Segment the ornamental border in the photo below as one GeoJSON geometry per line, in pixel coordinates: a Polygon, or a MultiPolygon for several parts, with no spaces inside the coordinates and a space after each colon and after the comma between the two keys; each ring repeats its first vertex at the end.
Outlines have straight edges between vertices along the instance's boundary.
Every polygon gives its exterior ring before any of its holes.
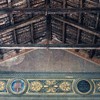
{"type": "Polygon", "coordinates": [[[1,79],[0,80],[1,81],[7,81],[6,85],[5,83],[6,87],[5,85],[6,92],[0,92],[0,95],[34,95],[32,96],[37,95],[100,95],[100,91],[98,92],[96,91],[97,87],[96,85],[96,81],[100,82],[100,79],[93,79],[95,78],[91,79],[83,78],[84,79],[76,78],[77,79],[73,78],[69,79],[70,78],[66,79],[68,78],[64,79],[48,79],[50,78],[46,79],[34,79],[30,78],[32,79],[17,78],[7,79],[8,78],[4,79],[5,78],[1,79]],[[36,93],[32,92],[34,93],[30,93],[28,92],[30,87],[29,85],[29,83],[30,85],[29,80],[34,81],[42,80],[40,81],[45,80],[45,81],[48,80],[63,81],[67,80],[65,81],[71,80],[72,81],[71,85],[72,89],[72,93],[68,93],[64,92],[60,93],[56,92],[57,93],[46,93],[48,92],[40,93],[41,92],[36,93]],[[13,80],[18,80],[16,79],[23,80],[25,83],[25,91],[23,93],[17,94],[13,93],[11,90],[11,88],[8,88],[11,86],[11,82],[15,81],[13,80]],[[80,80],[85,80],[89,82],[91,86],[91,91],[90,89],[89,93],[84,94],[79,92],[78,90],[77,92],[77,87],[76,86],[79,81],[82,81],[80,80]]]}

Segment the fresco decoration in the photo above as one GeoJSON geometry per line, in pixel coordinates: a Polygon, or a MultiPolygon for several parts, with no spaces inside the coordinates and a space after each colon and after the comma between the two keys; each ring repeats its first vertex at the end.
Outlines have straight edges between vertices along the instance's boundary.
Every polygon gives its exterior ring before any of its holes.
{"type": "Polygon", "coordinates": [[[6,87],[7,85],[7,80],[0,80],[0,93],[3,94],[1,93],[6,93],[7,91],[6,87]]]}
{"type": "Polygon", "coordinates": [[[77,79],[74,83],[74,89],[77,94],[86,95],[88,95],[93,94],[94,90],[94,85],[92,81],[93,80],[85,79],[77,79]]]}
{"type": "Polygon", "coordinates": [[[43,86],[41,82],[37,81],[33,81],[31,82],[30,83],[30,91],[35,92],[39,92],[42,88],[43,86]]]}
{"type": "Polygon", "coordinates": [[[72,88],[72,84],[73,80],[55,80],[57,79],[53,80],[55,79],[51,80],[47,79],[49,80],[37,80],[39,81],[35,80],[28,80],[29,84],[29,88],[28,93],[54,93],[52,94],[56,93],[60,93],[58,94],[63,93],[67,93],[68,92],[73,93],[72,88]]]}
{"type": "Polygon", "coordinates": [[[98,79],[94,80],[95,88],[95,92],[96,94],[100,94],[100,79],[96,80],[98,79]]]}
{"type": "Polygon", "coordinates": [[[7,95],[9,94],[10,95],[33,95],[37,94],[35,95],[41,95],[39,94],[44,95],[44,94],[46,95],[50,94],[55,95],[93,95],[100,94],[100,79],[90,79],[92,80],[84,79],[7,79],[3,80],[0,80],[0,95],[4,94],[3,93],[7,95]]]}
{"type": "Polygon", "coordinates": [[[9,81],[9,84],[8,89],[10,93],[17,95],[24,94],[22,93],[26,92],[27,88],[28,88],[26,80],[22,79],[11,79],[13,80],[9,81]]]}
{"type": "Polygon", "coordinates": [[[69,92],[71,89],[71,83],[69,82],[64,81],[66,82],[62,82],[59,86],[62,91],[69,92]]]}
{"type": "Polygon", "coordinates": [[[97,89],[100,93],[100,82],[99,81],[97,85],[97,89]]]}

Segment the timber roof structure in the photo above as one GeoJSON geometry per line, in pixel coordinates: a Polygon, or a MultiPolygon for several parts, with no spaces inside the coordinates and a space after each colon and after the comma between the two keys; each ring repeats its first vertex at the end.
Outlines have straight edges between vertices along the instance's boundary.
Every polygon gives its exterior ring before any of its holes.
{"type": "Polygon", "coordinates": [[[4,59],[5,54],[12,51],[16,53],[17,54],[21,52],[20,48],[26,47],[27,49],[40,48],[65,49],[70,49],[67,51],[74,53],[74,54],[83,56],[85,58],[92,60],[97,63],[100,63],[100,0],[0,0],[0,59],[4,59]],[[10,47],[14,47],[15,48],[8,49],[6,49],[10,47]]]}

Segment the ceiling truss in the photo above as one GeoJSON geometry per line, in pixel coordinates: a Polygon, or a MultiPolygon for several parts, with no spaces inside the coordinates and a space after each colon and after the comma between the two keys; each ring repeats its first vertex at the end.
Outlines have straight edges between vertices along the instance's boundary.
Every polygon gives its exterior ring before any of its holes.
{"type": "Polygon", "coordinates": [[[21,47],[22,49],[25,47],[27,48],[25,49],[39,48],[43,49],[47,48],[56,49],[77,49],[76,52],[80,49],[87,49],[88,53],[91,58],[97,53],[95,52],[99,52],[100,46],[100,2],[99,0],[95,1],[91,0],[75,0],[75,2],[72,0],[35,0],[37,1],[31,0],[26,0],[26,2],[22,3],[20,2],[21,5],[18,5],[19,0],[11,0],[11,3],[8,2],[8,0],[4,0],[4,2],[0,3],[0,14],[4,17],[0,17],[0,20],[3,20],[3,18],[7,21],[3,23],[0,23],[0,47],[1,59],[6,51],[2,49],[7,49],[11,46],[13,50],[14,48],[17,53],[21,47]],[[58,44],[50,44],[51,42],[55,37],[59,40],[58,44]],[[37,44],[41,41],[45,39],[49,40],[48,41],[47,44],[37,44]],[[3,4],[7,6],[3,7],[2,6],[3,4]]]}

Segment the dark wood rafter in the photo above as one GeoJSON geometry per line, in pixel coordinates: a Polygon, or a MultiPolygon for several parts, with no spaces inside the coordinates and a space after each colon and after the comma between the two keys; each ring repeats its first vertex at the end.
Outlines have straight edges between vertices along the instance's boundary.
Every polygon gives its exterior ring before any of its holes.
{"type": "MultiPolygon", "coordinates": [[[[33,24],[29,25],[31,26],[31,33],[30,31],[31,38],[31,42],[34,43],[35,42],[34,39],[34,35],[33,24]]],[[[27,0],[28,8],[30,8],[30,0],[27,0]]],[[[32,14],[29,14],[30,17],[32,17],[32,14]]]]}
{"type": "MultiPolygon", "coordinates": [[[[89,54],[89,58],[93,58],[93,57],[95,53],[95,48],[94,50],[90,50],[88,54],[89,54]]],[[[96,44],[96,36],[94,36],[93,43],[94,44],[96,44]]]]}
{"type": "Polygon", "coordinates": [[[55,18],[55,19],[67,24],[79,29],[85,31],[85,32],[89,32],[90,34],[95,35],[99,37],[100,37],[100,32],[86,27],[82,25],[72,21],[67,20],[69,19],[62,18],[58,16],[54,16],[53,18],[55,18]]]}
{"type": "MultiPolygon", "coordinates": [[[[78,29],[77,42],[78,45],[80,42],[81,35],[81,31],[82,30],[78,29]]],[[[79,24],[82,24],[83,20],[83,13],[79,13],[79,24]]],[[[80,0],[80,8],[83,8],[84,6],[84,4],[85,0],[80,0]]],[[[77,52],[79,52],[79,49],[74,50],[77,52]]]]}
{"type": "Polygon", "coordinates": [[[31,37],[31,42],[34,43],[35,43],[34,38],[34,31],[32,23],[31,25],[31,33],[30,31],[31,37]]]}
{"type": "Polygon", "coordinates": [[[4,55],[2,49],[0,49],[0,59],[3,59],[4,57],[4,55]]]}
{"type": "Polygon", "coordinates": [[[17,44],[13,44],[11,45],[6,45],[4,46],[0,45],[1,47],[0,48],[4,49],[2,48],[7,49],[15,49],[13,48],[20,49],[18,48],[25,49],[35,49],[33,48],[40,49],[47,49],[45,48],[54,49],[92,49],[90,50],[95,49],[100,49],[100,48],[99,44],[73,44],[75,45],[71,44],[21,44],[15,45],[17,44]],[[10,47],[9,48],[9,46],[10,46],[10,47]]]}
{"type": "MultiPolygon", "coordinates": [[[[48,12],[45,13],[46,17],[46,31],[48,42],[50,41],[48,40],[52,40],[52,29],[51,20],[51,16],[52,15],[48,14],[48,12]]],[[[46,8],[46,9],[50,8],[50,0],[45,0],[46,8]]]]}
{"type": "MultiPolygon", "coordinates": [[[[66,23],[63,23],[63,31],[62,35],[63,33],[63,38],[62,39],[63,43],[66,43],[66,23]]],[[[66,0],[63,0],[63,8],[65,9],[67,7],[67,3],[66,0]]],[[[63,16],[66,20],[67,17],[67,14],[63,14],[63,16]]]]}
{"type": "Polygon", "coordinates": [[[24,9],[18,8],[4,8],[0,9],[0,12],[4,13],[2,12],[9,13],[15,13],[20,11],[25,13],[28,14],[34,13],[35,14],[46,14],[44,13],[48,12],[48,14],[53,14],[51,15],[58,14],[66,14],[70,12],[73,13],[73,12],[86,13],[84,12],[92,13],[90,12],[94,13],[95,12],[100,13],[100,7],[96,7],[92,8],[82,8],[84,9],[80,8],[69,9],[71,8],[67,9],[69,8],[65,9],[61,8],[46,8],[48,9],[44,8],[43,9],[39,8],[22,8],[24,9]]]}
{"type": "MultiPolygon", "coordinates": [[[[30,0],[26,0],[26,1],[29,9],[31,7],[30,4],[30,0]]],[[[33,13],[29,14],[29,17],[32,18],[33,14],[31,14],[33,13]]]]}
{"type": "Polygon", "coordinates": [[[26,0],[28,5],[28,8],[30,8],[30,0],[26,0]]]}
{"type": "MultiPolygon", "coordinates": [[[[17,36],[14,28],[13,33],[13,40],[15,44],[18,44],[18,41],[17,36]]],[[[14,24],[13,14],[12,13],[10,14],[9,15],[11,22],[12,27],[14,24]]],[[[8,7],[11,8],[12,7],[11,3],[8,2],[8,7]]],[[[15,49],[15,52],[18,53],[19,53],[20,49],[15,49]]]]}
{"type": "Polygon", "coordinates": [[[47,37],[48,40],[52,40],[52,32],[51,19],[51,15],[48,15],[47,13],[46,19],[47,29],[46,28],[47,32],[48,37],[47,35],[48,39],[47,37]]]}
{"type": "MultiPolygon", "coordinates": [[[[99,19],[100,17],[100,13],[97,13],[97,15],[95,27],[96,31],[98,29],[99,19]]],[[[93,57],[95,54],[96,50],[90,50],[89,54],[89,58],[93,58],[93,57]]],[[[96,44],[97,36],[94,36],[93,40],[93,44],[96,44]]],[[[99,2],[100,4],[100,1],[99,2]]],[[[98,5],[99,7],[99,4],[98,5]]]]}
{"type": "Polygon", "coordinates": [[[37,19],[43,17],[42,15],[38,16],[34,16],[33,18],[26,21],[20,22],[22,23],[15,24],[12,26],[7,27],[1,30],[0,29],[0,33],[4,33],[4,34],[8,32],[12,31],[21,27],[26,26],[30,24],[35,23],[37,19]]]}
{"type": "MultiPolygon", "coordinates": [[[[18,44],[18,41],[15,30],[13,30],[14,38],[15,45],[16,44],[18,44]]],[[[15,52],[18,53],[20,52],[20,49],[15,49],[15,52]]]]}

